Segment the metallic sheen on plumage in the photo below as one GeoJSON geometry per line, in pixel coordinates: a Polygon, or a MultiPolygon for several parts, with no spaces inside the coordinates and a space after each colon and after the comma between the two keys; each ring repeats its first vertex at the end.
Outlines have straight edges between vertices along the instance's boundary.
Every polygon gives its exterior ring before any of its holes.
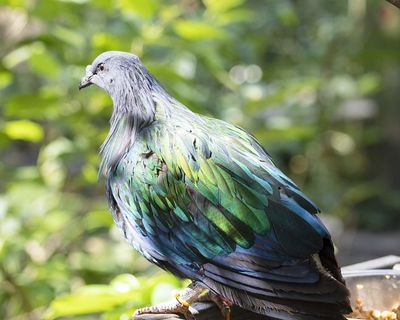
{"type": "Polygon", "coordinates": [[[223,121],[195,114],[168,94],[133,54],[112,51],[101,54],[86,70],[81,86],[87,86],[93,83],[105,90],[114,100],[110,131],[101,149],[102,159],[100,173],[105,175],[109,205],[115,222],[131,245],[150,261],[178,276],[201,282],[206,287],[244,308],[279,319],[344,319],[342,314],[350,311],[348,293],[333,253],[333,245],[328,231],[316,215],[319,210],[311,200],[305,196],[293,182],[274,165],[270,157],[254,137],[242,129],[223,121]]]}

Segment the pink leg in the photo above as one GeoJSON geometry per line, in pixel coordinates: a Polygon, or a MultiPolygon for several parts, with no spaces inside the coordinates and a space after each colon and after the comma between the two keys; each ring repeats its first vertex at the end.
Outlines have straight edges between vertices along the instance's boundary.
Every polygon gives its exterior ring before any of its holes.
{"type": "Polygon", "coordinates": [[[224,320],[230,320],[231,318],[231,311],[230,307],[233,305],[232,302],[223,297],[213,293],[209,291],[204,294],[200,295],[196,301],[199,302],[213,302],[217,305],[221,312],[224,318],[224,320]]]}

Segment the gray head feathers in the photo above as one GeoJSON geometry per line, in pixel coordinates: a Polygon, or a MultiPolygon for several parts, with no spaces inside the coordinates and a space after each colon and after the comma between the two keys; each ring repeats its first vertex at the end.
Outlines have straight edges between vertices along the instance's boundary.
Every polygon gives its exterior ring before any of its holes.
{"type": "Polygon", "coordinates": [[[140,61],[138,57],[130,53],[115,51],[109,51],[103,53],[96,57],[92,64],[86,67],[86,74],[81,83],[82,87],[94,84],[106,91],[112,98],[114,105],[114,109],[124,112],[135,111],[134,109],[139,108],[143,111],[150,111],[152,108],[151,103],[146,97],[150,95],[153,87],[159,85],[155,79],[140,61]]]}
{"type": "Polygon", "coordinates": [[[100,54],[86,69],[86,73],[81,82],[80,89],[95,84],[107,92],[113,100],[113,111],[110,123],[111,127],[106,140],[101,148],[101,152],[103,159],[100,169],[100,173],[104,173],[114,166],[116,162],[120,159],[126,149],[135,139],[139,131],[154,120],[155,110],[155,102],[154,95],[164,95],[166,94],[157,81],[150,73],[140,61],[138,57],[130,53],[115,51],[110,51],[100,54]]]}

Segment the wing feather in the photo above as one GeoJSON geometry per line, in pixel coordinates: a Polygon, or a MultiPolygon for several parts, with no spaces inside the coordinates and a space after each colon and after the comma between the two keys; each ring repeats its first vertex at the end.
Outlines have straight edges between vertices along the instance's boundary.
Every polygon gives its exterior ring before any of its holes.
{"type": "MultiPolygon", "coordinates": [[[[155,259],[156,263],[180,275],[201,280],[213,290],[222,290],[240,305],[250,308],[246,303],[247,295],[254,295],[256,301],[260,301],[260,309],[269,309],[261,301],[266,300],[294,298],[305,301],[347,305],[340,298],[346,299],[347,295],[339,272],[335,268],[334,259],[328,254],[323,255],[329,258],[329,271],[315,263],[313,256],[319,254],[331,241],[327,230],[316,216],[318,209],[312,201],[305,196],[293,182],[275,167],[268,155],[252,136],[240,129],[220,121],[211,120],[197,127],[172,126],[162,123],[142,132],[142,144],[138,141],[121,161],[114,175],[108,179],[111,195],[130,225],[135,225],[138,235],[132,238],[146,242],[144,255],[155,259]],[[146,157],[138,155],[151,154],[146,157]],[[150,149],[151,153],[143,152],[150,149]]],[[[288,302],[279,300],[278,303],[288,306],[288,302]]]]}

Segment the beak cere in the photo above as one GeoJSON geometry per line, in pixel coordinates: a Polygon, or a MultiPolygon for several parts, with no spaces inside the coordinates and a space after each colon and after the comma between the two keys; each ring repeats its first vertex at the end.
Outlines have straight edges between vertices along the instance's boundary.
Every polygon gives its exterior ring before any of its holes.
{"type": "Polygon", "coordinates": [[[79,90],[80,90],[89,86],[93,83],[91,81],[93,74],[90,74],[85,76],[81,79],[79,86],[79,90]]]}

